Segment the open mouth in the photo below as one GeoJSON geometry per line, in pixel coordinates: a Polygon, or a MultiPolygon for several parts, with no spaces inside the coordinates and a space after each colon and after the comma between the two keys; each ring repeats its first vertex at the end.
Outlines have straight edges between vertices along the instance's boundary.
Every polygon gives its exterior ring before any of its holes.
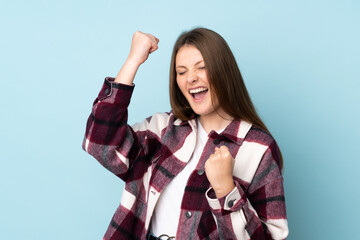
{"type": "Polygon", "coordinates": [[[200,88],[190,89],[189,91],[190,95],[196,100],[200,100],[205,96],[208,91],[208,89],[204,87],[198,87],[200,88]]]}

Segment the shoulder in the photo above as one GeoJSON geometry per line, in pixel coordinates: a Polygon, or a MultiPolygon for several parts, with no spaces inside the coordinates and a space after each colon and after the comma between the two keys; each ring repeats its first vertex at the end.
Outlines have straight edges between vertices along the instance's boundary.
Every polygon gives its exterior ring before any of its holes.
{"type": "Polygon", "coordinates": [[[259,144],[267,147],[267,149],[271,154],[273,158],[277,161],[279,161],[281,157],[279,147],[276,141],[273,136],[269,133],[261,129],[254,126],[253,125],[246,137],[246,141],[253,142],[255,142],[259,144]]]}
{"type": "Polygon", "coordinates": [[[135,131],[140,130],[144,127],[152,129],[161,128],[166,127],[169,123],[169,121],[171,117],[171,113],[167,112],[164,112],[162,113],[159,112],[154,114],[153,115],[148,117],[142,121],[137,123],[136,123],[132,126],[135,131]]]}
{"type": "Polygon", "coordinates": [[[243,141],[255,143],[265,146],[271,146],[273,143],[274,145],[275,140],[272,135],[264,130],[253,125],[252,125],[243,141]]]}
{"type": "Polygon", "coordinates": [[[135,132],[149,131],[156,134],[159,137],[161,137],[162,132],[169,126],[173,125],[176,120],[172,112],[158,112],[140,122],[133,125],[132,127],[135,132]]]}
{"type": "Polygon", "coordinates": [[[252,126],[244,140],[248,143],[252,143],[258,147],[253,148],[261,152],[261,157],[257,171],[255,175],[262,174],[265,172],[272,172],[273,178],[281,177],[281,171],[282,167],[281,158],[281,153],[278,145],[276,141],[272,135],[266,131],[255,126],[252,126]]]}
{"type": "Polygon", "coordinates": [[[278,144],[272,135],[266,131],[262,129],[255,126],[252,126],[245,138],[244,141],[251,143],[256,143],[257,145],[262,146],[262,149],[264,149],[264,154],[267,152],[279,165],[280,167],[280,162],[281,156],[278,144]]]}
{"type": "Polygon", "coordinates": [[[251,126],[251,127],[244,138],[238,153],[236,157],[242,161],[243,168],[247,169],[246,173],[247,177],[246,180],[251,181],[256,171],[261,171],[271,166],[276,168],[281,169],[280,158],[281,159],[279,148],[273,136],[269,133],[255,126],[251,126]],[[248,170],[252,169],[252,171],[248,170]]]}

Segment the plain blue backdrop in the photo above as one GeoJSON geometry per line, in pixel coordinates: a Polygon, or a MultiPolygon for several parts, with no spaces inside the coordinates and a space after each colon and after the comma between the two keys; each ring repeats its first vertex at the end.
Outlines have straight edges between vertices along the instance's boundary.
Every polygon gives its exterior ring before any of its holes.
{"type": "Polygon", "coordinates": [[[170,110],[168,92],[168,73],[171,50],[175,40],[182,31],[201,26],[215,30],[226,39],[235,55],[249,91],[259,113],[277,140],[283,152],[285,165],[284,169],[286,200],[290,233],[289,239],[355,239],[358,234],[360,191],[360,181],[359,142],[360,64],[359,1],[342,0],[312,1],[305,0],[239,1],[74,1],[12,1],[0,0],[0,80],[1,98],[0,139],[0,239],[101,239],[120,200],[123,183],[99,164],[81,149],[86,123],[92,104],[106,76],[116,76],[128,54],[132,35],[137,30],[152,33],[160,39],[159,48],[140,69],[135,81],[136,85],[129,111],[131,124],[157,112],[170,110]]]}

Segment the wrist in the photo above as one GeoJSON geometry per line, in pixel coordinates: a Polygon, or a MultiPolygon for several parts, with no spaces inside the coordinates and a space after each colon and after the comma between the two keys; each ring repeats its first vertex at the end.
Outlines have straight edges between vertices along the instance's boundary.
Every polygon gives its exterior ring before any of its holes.
{"type": "Polygon", "coordinates": [[[127,59],[126,60],[124,65],[129,66],[127,67],[135,69],[137,70],[143,62],[142,62],[139,60],[129,55],[127,59]]]}
{"type": "Polygon", "coordinates": [[[128,58],[121,69],[117,76],[115,80],[115,82],[124,84],[128,85],[132,85],[137,71],[140,65],[141,64],[132,59],[128,58]]]}
{"type": "Polygon", "coordinates": [[[214,187],[213,185],[213,189],[217,198],[219,199],[227,195],[235,188],[235,185],[232,178],[231,181],[229,181],[225,183],[221,184],[217,187],[214,187]]]}

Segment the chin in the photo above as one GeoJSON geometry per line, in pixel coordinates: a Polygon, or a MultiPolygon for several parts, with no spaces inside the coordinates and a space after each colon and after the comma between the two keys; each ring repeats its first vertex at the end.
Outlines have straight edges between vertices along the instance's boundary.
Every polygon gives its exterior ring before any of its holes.
{"type": "Polygon", "coordinates": [[[209,115],[215,111],[194,111],[198,116],[202,116],[209,115]]]}

